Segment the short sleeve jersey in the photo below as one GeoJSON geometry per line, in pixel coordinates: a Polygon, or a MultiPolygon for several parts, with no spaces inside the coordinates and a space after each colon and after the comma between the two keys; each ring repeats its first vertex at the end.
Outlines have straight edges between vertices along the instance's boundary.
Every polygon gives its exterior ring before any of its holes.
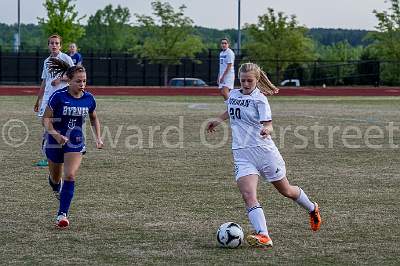
{"type": "MultiPolygon", "coordinates": [[[[53,126],[60,134],[67,137],[71,143],[79,145],[84,142],[84,135],[83,133],[85,121],[89,114],[94,112],[96,107],[96,101],[92,94],[88,92],[84,92],[80,98],[73,97],[68,91],[68,86],[66,88],[55,92],[50,98],[48,104],[49,108],[53,111],[53,115],[54,119],[53,126]]],[[[57,143],[50,135],[50,143],[55,144],[57,143]]]]}
{"type": "MultiPolygon", "coordinates": [[[[56,86],[52,86],[51,83],[54,79],[58,77],[52,77],[47,66],[47,63],[51,57],[49,57],[45,59],[41,78],[46,82],[43,98],[44,101],[47,101],[52,94],[57,90],[61,89],[67,86],[68,85],[66,82],[62,82],[56,86]]],[[[66,54],[61,52],[55,57],[66,62],[71,66],[75,65],[74,64],[71,58],[66,54]]]]}
{"type": "Polygon", "coordinates": [[[239,149],[259,146],[270,147],[276,147],[270,136],[263,139],[260,133],[263,126],[262,122],[272,121],[271,109],[266,96],[262,94],[258,88],[257,88],[249,95],[242,94],[240,89],[230,91],[228,100],[227,101],[227,109],[230,121],[232,132],[232,149],[239,149]]]}
{"type": "Polygon", "coordinates": [[[79,63],[83,64],[82,63],[83,60],[81,55],[80,53],[76,53],[72,55],[70,55],[70,56],[72,60],[74,65],[77,65],[79,63]]]}
{"type": "Polygon", "coordinates": [[[219,75],[221,76],[224,72],[227,67],[228,64],[232,63],[232,67],[230,69],[229,73],[234,75],[235,71],[234,70],[234,64],[235,56],[233,52],[230,48],[227,48],[227,49],[220,52],[219,59],[219,75]]]}

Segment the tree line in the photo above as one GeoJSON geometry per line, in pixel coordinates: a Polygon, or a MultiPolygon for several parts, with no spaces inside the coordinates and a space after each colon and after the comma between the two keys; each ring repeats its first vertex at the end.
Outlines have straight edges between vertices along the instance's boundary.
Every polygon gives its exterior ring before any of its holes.
{"type": "MultiPolygon", "coordinates": [[[[77,42],[82,51],[109,51],[129,53],[140,59],[146,59],[153,63],[162,64],[166,74],[170,65],[180,64],[180,58],[196,60],[196,55],[207,49],[218,49],[220,37],[230,37],[234,48],[237,33],[235,29],[225,30],[210,29],[193,25],[193,20],[185,15],[185,5],[175,9],[168,3],[159,0],[150,2],[153,10],[153,15],[131,14],[128,8],[120,6],[115,7],[108,5],[89,17],[85,26],[81,22],[84,17],[79,15],[73,0],[46,0],[43,5],[47,12],[46,18],[38,18],[38,25],[29,24],[21,26],[22,43],[23,49],[46,47],[46,37],[54,33],[60,34],[63,38],[64,43],[77,42]],[[136,21],[134,24],[130,22],[133,17],[136,21]]],[[[244,25],[242,36],[243,60],[257,60],[267,72],[274,73],[279,77],[284,75],[285,70],[294,62],[317,60],[339,61],[344,62],[354,60],[379,60],[400,61],[400,0],[388,0],[391,4],[387,11],[372,10],[377,19],[376,31],[329,29],[307,29],[299,23],[295,15],[287,15],[269,8],[266,13],[258,17],[258,23],[244,25]]],[[[3,51],[12,50],[13,35],[17,26],[0,24],[0,45],[3,51]]],[[[386,81],[396,83],[400,82],[400,64],[386,64],[382,72],[386,81]]]]}
{"type": "MultiPolygon", "coordinates": [[[[314,42],[320,46],[329,46],[341,42],[347,41],[353,47],[363,46],[365,47],[372,43],[364,37],[373,31],[362,30],[343,29],[308,28],[307,34],[314,42]]],[[[36,24],[21,24],[21,34],[22,38],[21,49],[27,51],[46,50],[46,39],[48,37],[43,34],[43,30],[41,26],[36,24]]],[[[219,40],[223,37],[229,37],[235,47],[237,39],[237,29],[229,29],[221,30],[197,26],[193,26],[193,34],[199,36],[207,49],[219,49],[219,40]]],[[[107,51],[111,50],[117,52],[127,52],[128,48],[130,44],[128,39],[122,39],[122,45],[116,46],[109,42],[98,42],[94,45],[89,41],[90,37],[86,35],[88,31],[91,32],[97,32],[88,28],[88,25],[82,25],[86,33],[84,37],[76,41],[82,51],[107,51]]],[[[0,23],[0,45],[3,51],[13,51],[13,36],[17,31],[17,24],[11,25],[0,23]]],[[[242,44],[247,42],[248,38],[248,34],[246,29],[244,29],[241,36],[242,44]]],[[[135,26],[127,25],[128,28],[133,28],[135,26]]],[[[102,38],[92,34],[97,39],[102,38]]],[[[107,39],[112,41],[112,38],[107,39]]]]}

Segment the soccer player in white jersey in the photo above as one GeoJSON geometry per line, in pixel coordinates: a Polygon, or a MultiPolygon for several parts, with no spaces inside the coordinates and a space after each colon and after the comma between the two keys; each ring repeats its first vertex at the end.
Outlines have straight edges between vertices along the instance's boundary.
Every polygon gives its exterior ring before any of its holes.
{"type": "Polygon", "coordinates": [[[234,65],[235,56],[233,52],[229,47],[229,40],[226,38],[222,38],[220,44],[221,42],[221,47],[222,51],[220,52],[219,59],[219,73],[217,81],[219,87],[221,91],[221,95],[224,97],[224,101],[228,99],[229,91],[233,89],[235,76],[234,65]]]}
{"type": "Polygon", "coordinates": [[[265,215],[257,197],[257,188],[259,176],[263,177],[269,182],[284,196],[292,199],[309,212],[311,230],[315,231],[319,230],[321,223],[321,217],[317,203],[310,201],[308,197],[300,187],[289,184],[286,174],[285,163],[279,151],[271,138],[271,134],[273,130],[271,111],[267,98],[264,94],[272,95],[278,93],[278,89],[272,84],[258,65],[251,63],[244,63],[239,70],[239,75],[241,86],[240,90],[232,90],[227,101],[227,111],[209,123],[207,127],[208,132],[214,132],[217,125],[229,118],[232,131],[232,145],[236,182],[246,206],[249,220],[256,232],[248,235],[246,239],[250,246],[259,247],[272,247],[272,241],[268,232],[265,215]]]}
{"type": "MultiPolygon", "coordinates": [[[[49,72],[47,65],[48,60],[53,57],[58,58],[66,62],[71,66],[74,66],[72,59],[66,54],[61,52],[62,39],[59,35],[53,34],[48,39],[48,48],[50,52],[50,56],[44,60],[42,75],[42,81],[38,95],[34,107],[34,112],[36,112],[39,118],[42,118],[48,102],[50,96],[57,90],[63,88],[67,86],[67,78],[62,76],[52,77],[49,72]]],[[[39,166],[48,166],[47,160],[44,159],[39,161],[36,165],[39,166]]],[[[45,138],[43,136],[43,141],[45,138]]]]}

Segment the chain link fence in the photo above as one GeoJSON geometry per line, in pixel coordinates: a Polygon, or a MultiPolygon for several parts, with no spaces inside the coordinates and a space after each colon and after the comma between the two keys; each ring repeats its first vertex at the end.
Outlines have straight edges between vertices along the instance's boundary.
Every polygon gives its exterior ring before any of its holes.
{"type": "MultiPolygon", "coordinates": [[[[292,61],[286,60],[276,61],[272,60],[264,61],[252,60],[263,68],[274,83],[280,85],[284,80],[288,84],[298,84],[306,86],[348,86],[367,85],[371,86],[388,85],[396,86],[400,85],[400,62],[380,61],[371,60],[367,61],[349,61],[345,62],[331,61],[292,61]]],[[[119,53],[95,51],[82,52],[84,65],[88,74],[88,85],[120,86],[164,86],[164,67],[163,63],[153,64],[148,60],[141,60],[128,53],[119,53]]],[[[4,52],[0,51],[0,84],[39,84],[41,80],[41,75],[44,59],[49,56],[46,50],[29,51],[21,51],[17,53],[4,52]]],[[[210,50],[198,55],[194,60],[182,57],[180,65],[172,65],[168,67],[168,79],[177,78],[198,78],[204,80],[209,86],[215,86],[219,69],[218,60],[219,50],[210,50]]],[[[241,63],[249,61],[240,56],[236,56],[235,65],[236,70],[241,63]]]]}

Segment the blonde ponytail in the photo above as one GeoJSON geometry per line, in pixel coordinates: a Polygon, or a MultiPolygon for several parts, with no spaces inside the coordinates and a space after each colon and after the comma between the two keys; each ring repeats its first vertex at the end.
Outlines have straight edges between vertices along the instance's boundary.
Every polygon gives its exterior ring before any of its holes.
{"type": "Polygon", "coordinates": [[[266,74],[257,64],[253,63],[245,63],[240,66],[239,70],[239,74],[242,73],[252,72],[255,74],[257,81],[257,86],[263,94],[272,95],[276,94],[280,91],[279,90],[268,78],[266,74]]]}

